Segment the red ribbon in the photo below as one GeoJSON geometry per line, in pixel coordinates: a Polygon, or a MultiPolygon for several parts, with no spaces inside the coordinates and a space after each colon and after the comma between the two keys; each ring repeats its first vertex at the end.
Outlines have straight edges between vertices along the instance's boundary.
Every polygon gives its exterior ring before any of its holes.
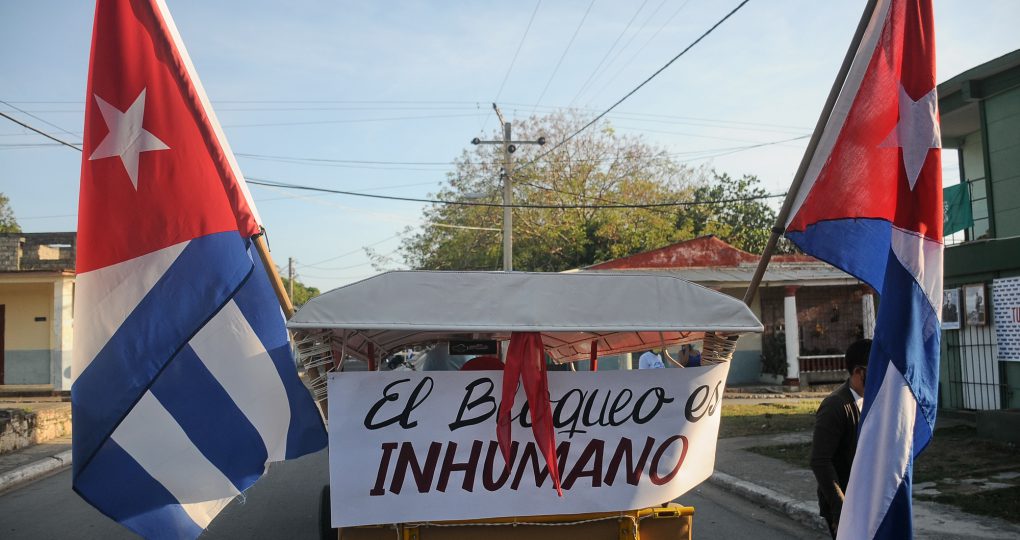
{"type": "Polygon", "coordinates": [[[535,332],[511,333],[504,372],[502,396],[497,418],[497,440],[506,463],[510,466],[511,426],[511,414],[519,379],[523,380],[526,397],[532,419],[532,430],[536,443],[544,458],[555,488],[561,497],[560,475],[556,458],[556,443],[550,401],[544,349],[540,334],[535,332]]]}

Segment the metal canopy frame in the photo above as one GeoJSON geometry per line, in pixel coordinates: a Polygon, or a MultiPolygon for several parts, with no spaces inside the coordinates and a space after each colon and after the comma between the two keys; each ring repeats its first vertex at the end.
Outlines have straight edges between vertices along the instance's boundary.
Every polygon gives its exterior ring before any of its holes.
{"type": "Polygon", "coordinates": [[[548,353],[558,363],[588,358],[594,345],[600,355],[612,355],[702,340],[706,334],[734,338],[740,334],[763,331],[756,316],[738,299],[673,276],[629,272],[563,273],[399,271],[386,273],[327,292],[304,305],[287,324],[297,338],[327,331],[339,342],[342,338],[345,354],[371,362],[408,347],[459,339],[484,339],[507,340],[512,332],[540,332],[548,353]]]}

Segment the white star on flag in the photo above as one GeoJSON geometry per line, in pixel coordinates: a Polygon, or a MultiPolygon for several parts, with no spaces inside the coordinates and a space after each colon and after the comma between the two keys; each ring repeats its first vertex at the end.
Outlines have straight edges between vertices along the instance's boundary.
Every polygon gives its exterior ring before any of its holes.
{"type": "Polygon", "coordinates": [[[901,84],[899,91],[899,122],[879,146],[883,148],[896,147],[902,148],[903,160],[910,188],[913,190],[929,150],[933,148],[941,148],[940,127],[937,118],[937,97],[935,87],[916,102],[911,98],[901,84]]]}
{"type": "Polygon", "coordinates": [[[109,132],[90,156],[89,160],[116,157],[120,158],[136,191],[138,187],[137,173],[140,152],[170,149],[169,147],[142,126],[145,103],[145,88],[131,105],[124,113],[95,94],[94,96],[109,132]]]}

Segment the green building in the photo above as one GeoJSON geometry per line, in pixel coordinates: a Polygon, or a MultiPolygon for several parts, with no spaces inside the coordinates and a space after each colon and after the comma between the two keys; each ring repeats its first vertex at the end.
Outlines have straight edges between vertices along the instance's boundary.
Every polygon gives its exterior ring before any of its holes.
{"type": "Polygon", "coordinates": [[[994,410],[1020,408],[1020,361],[1010,361],[997,342],[992,291],[995,280],[1020,276],[1020,49],[953,77],[938,86],[943,153],[956,151],[959,157],[961,182],[969,188],[973,225],[964,231],[962,241],[947,244],[944,254],[944,285],[949,303],[956,295],[958,306],[951,310],[960,322],[944,324],[940,398],[942,407],[951,409],[994,410]]]}

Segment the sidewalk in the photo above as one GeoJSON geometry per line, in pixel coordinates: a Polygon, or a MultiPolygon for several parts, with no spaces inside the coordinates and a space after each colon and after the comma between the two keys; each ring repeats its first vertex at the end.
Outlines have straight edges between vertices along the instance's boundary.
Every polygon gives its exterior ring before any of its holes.
{"type": "Polygon", "coordinates": [[[0,455],[0,495],[7,491],[59,471],[71,464],[71,437],[64,437],[44,443],[31,446],[12,453],[0,455]]]}
{"type": "MultiPolygon", "coordinates": [[[[0,494],[60,470],[71,464],[71,443],[69,419],[71,405],[58,396],[11,395],[0,395],[0,409],[10,411],[29,411],[34,414],[35,424],[30,427],[21,426],[11,428],[5,424],[5,429],[13,429],[13,432],[4,430],[5,437],[18,438],[16,451],[0,454],[0,494]]],[[[25,418],[22,413],[5,421],[23,422],[25,418]]]]}
{"type": "MultiPolygon", "coordinates": [[[[789,516],[807,526],[825,531],[825,523],[818,513],[815,478],[810,470],[793,466],[783,461],[767,457],[745,450],[750,447],[782,445],[809,442],[812,434],[802,432],[762,436],[719,439],[716,462],[716,472],[708,481],[789,516]]],[[[943,539],[1010,539],[1020,537],[1020,526],[998,519],[968,514],[953,507],[915,499],[913,504],[915,536],[920,538],[943,539]]]]}

